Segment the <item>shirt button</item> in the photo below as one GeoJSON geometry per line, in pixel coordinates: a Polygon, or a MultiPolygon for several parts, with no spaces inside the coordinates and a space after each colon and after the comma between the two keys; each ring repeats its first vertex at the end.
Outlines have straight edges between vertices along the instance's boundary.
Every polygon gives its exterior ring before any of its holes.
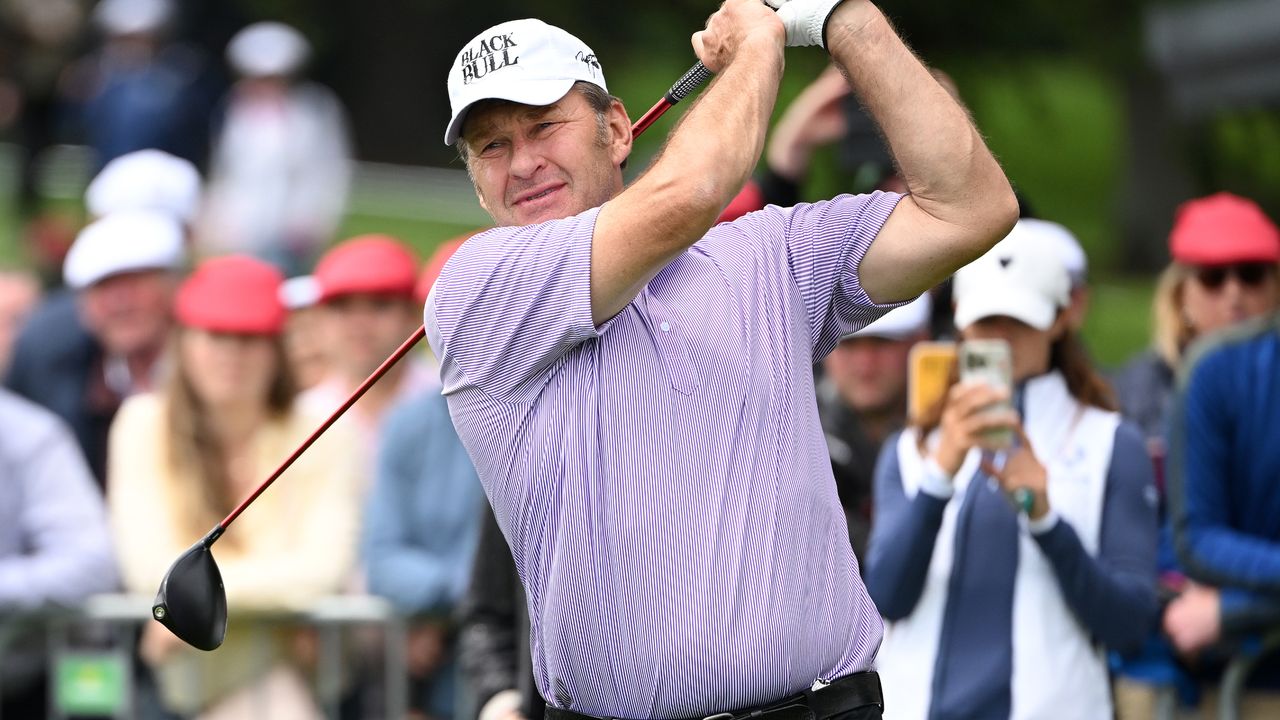
{"type": "Polygon", "coordinates": [[[670,324],[666,321],[661,321],[659,328],[664,332],[670,332],[670,324]]]}

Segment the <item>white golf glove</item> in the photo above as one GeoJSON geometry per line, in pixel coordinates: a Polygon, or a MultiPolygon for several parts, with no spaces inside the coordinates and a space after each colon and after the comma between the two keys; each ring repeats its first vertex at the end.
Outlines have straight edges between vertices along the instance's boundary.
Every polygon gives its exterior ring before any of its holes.
{"type": "Polygon", "coordinates": [[[786,32],[786,45],[790,47],[813,46],[825,47],[823,32],[828,18],[842,0],[763,0],[768,5],[776,9],[778,17],[783,21],[786,32]]]}

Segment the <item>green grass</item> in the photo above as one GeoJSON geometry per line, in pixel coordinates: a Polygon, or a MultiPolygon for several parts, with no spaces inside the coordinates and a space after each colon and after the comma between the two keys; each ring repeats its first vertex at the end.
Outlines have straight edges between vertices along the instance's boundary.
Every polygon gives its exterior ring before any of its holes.
{"type": "Polygon", "coordinates": [[[1092,288],[1090,307],[1083,333],[1085,341],[1095,360],[1101,367],[1114,367],[1150,345],[1150,308],[1155,282],[1154,278],[1130,278],[1116,277],[1095,281],[1092,288]]]}

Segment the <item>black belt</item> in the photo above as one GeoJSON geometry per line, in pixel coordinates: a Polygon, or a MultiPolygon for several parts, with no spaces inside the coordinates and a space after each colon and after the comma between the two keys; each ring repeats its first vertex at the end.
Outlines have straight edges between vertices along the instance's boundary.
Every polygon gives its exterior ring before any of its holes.
{"type": "MultiPolygon", "coordinates": [[[[883,698],[879,676],[875,671],[865,671],[840,678],[816,690],[806,690],[770,704],[728,712],[712,714],[697,720],[827,720],[839,714],[862,708],[876,707],[883,711],[883,698]]],[[[548,705],[546,709],[545,720],[619,720],[616,718],[602,718],[548,705]]]]}

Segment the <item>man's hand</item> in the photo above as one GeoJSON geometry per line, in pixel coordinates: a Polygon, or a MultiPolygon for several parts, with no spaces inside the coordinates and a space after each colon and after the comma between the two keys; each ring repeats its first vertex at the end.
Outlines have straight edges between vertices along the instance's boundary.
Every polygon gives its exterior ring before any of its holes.
{"type": "Polygon", "coordinates": [[[1189,583],[1186,589],[1166,608],[1163,618],[1164,630],[1180,653],[1187,655],[1193,655],[1217,642],[1221,634],[1220,612],[1221,608],[1219,591],[1215,588],[1189,583]]]}
{"type": "Polygon", "coordinates": [[[694,33],[691,40],[695,54],[711,72],[719,73],[731,63],[741,48],[755,42],[779,44],[784,37],[782,24],[778,16],[756,0],[726,0],[720,9],[709,17],[704,30],[694,33]]]}
{"type": "Polygon", "coordinates": [[[843,0],[764,0],[769,6],[775,8],[786,29],[786,43],[789,47],[812,46],[826,47],[826,41],[823,34],[829,17],[834,10],[843,0]]]}
{"type": "Polygon", "coordinates": [[[799,96],[790,104],[776,126],[768,143],[767,162],[771,171],[783,178],[798,183],[805,178],[814,151],[844,137],[849,128],[843,102],[853,91],[837,67],[829,66],[823,73],[801,92],[799,96]]]}
{"type": "Polygon", "coordinates": [[[784,30],[780,19],[758,0],[728,0],[691,39],[700,60],[718,75],[678,122],[657,160],[633,183],[613,200],[604,204],[595,222],[591,252],[591,286],[592,316],[597,326],[622,311],[663,267],[702,237],[749,178],[761,155],[784,64],[784,30]]]}

